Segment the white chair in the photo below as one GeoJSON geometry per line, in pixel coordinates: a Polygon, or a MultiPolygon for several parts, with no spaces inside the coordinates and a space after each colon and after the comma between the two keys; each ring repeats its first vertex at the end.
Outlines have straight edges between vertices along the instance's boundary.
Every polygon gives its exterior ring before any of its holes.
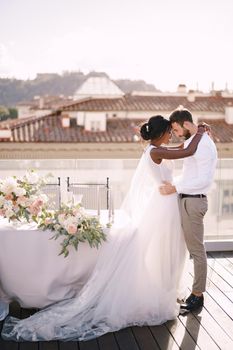
{"type": "Polygon", "coordinates": [[[48,197],[48,208],[51,209],[59,209],[61,205],[61,184],[60,177],[58,177],[56,183],[48,183],[44,186],[41,188],[42,192],[46,194],[48,197]]]}
{"type": "Polygon", "coordinates": [[[81,203],[85,209],[90,210],[94,210],[99,217],[101,210],[107,210],[109,213],[109,218],[113,216],[114,213],[113,208],[113,199],[108,176],[105,183],[87,183],[71,182],[69,177],[67,177],[67,191],[74,203],[81,203]]]}

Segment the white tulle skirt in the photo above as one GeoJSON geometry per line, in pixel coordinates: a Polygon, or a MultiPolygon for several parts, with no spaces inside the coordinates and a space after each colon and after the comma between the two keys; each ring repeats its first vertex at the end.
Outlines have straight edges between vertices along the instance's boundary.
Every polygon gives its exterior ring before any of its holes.
{"type": "Polygon", "coordinates": [[[183,297],[184,291],[182,281],[185,263],[186,251],[181,225],[177,199],[177,195],[162,196],[154,188],[146,202],[146,206],[142,207],[143,213],[142,220],[132,220],[127,217],[114,225],[110,231],[108,242],[103,245],[95,268],[89,280],[77,297],[60,302],[36,313],[28,319],[20,320],[10,317],[5,320],[2,335],[4,339],[36,341],[45,340],[87,340],[128,326],[139,325],[158,325],[176,317],[179,311],[179,306],[176,301],[178,297],[183,297]]]}

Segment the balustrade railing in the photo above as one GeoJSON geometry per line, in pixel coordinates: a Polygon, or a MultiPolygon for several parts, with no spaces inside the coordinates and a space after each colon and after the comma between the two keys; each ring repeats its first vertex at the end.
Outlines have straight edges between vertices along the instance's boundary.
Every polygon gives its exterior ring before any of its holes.
{"type": "MultiPolygon", "coordinates": [[[[55,178],[60,177],[60,202],[66,201],[71,191],[74,195],[74,200],[82,199],[87,207],[89,206],[98,213],[98,201],[100,210],[103,208],[109,209],[110,201],[110,195],[114,196],[114,207],[115,211],[119,209],[129,187],[133,174],[138,162],[138,159],[59,159],[53,160],[49,159],[38,159],[34,160],[0,160],[0,171],[2,179],[7,176],[24,174],[26,169],[34,169],[38,171],[39,175],[43,176],[52,172],[55,178]],[[109,177],[111,185],[105,181],[109,177]],[[69,176],[69,187],[67,182],[69,176]],[[98,200],[98,195],[102,199],[98,200]]],[[[233,159],[219,159],[215,174],[214,182],[212,187],[208,196],[209,207],[205,219],[205,239],[210,241],[213,240],[224,241],[233,240],[233,159]]],[[[182,161],[175,161],[174,174],[176,177],[181,171],[182,161]]]]}

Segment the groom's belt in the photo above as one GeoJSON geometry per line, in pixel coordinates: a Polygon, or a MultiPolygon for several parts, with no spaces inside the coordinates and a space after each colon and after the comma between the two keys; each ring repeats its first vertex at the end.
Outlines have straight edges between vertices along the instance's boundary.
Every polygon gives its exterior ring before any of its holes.
{"type": "Polygon", "coordinates": [[[186,194],[180,193],[179,196],[181,199],[184,198],[189,198],[187,197],[196,198],[206,198],[206,195],[202,194],[196,194],[190,195],[192,194],[186,194]]]}

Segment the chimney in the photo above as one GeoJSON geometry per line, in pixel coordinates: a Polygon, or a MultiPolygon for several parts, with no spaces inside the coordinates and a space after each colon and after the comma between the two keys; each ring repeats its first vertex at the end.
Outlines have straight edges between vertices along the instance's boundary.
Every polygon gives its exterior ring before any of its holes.
{"type": "Polygon", "coordinates": [[[193,90],[189,90],[188,92],[187,99],[189,102],[195,102],[195,91],[193,90]]]}
{"type": "Polygon", "coordinates": [[[187,92],[187,88],[185,84],[179,84],[177,90],[178,93],[186,94],[187,92]]]}

